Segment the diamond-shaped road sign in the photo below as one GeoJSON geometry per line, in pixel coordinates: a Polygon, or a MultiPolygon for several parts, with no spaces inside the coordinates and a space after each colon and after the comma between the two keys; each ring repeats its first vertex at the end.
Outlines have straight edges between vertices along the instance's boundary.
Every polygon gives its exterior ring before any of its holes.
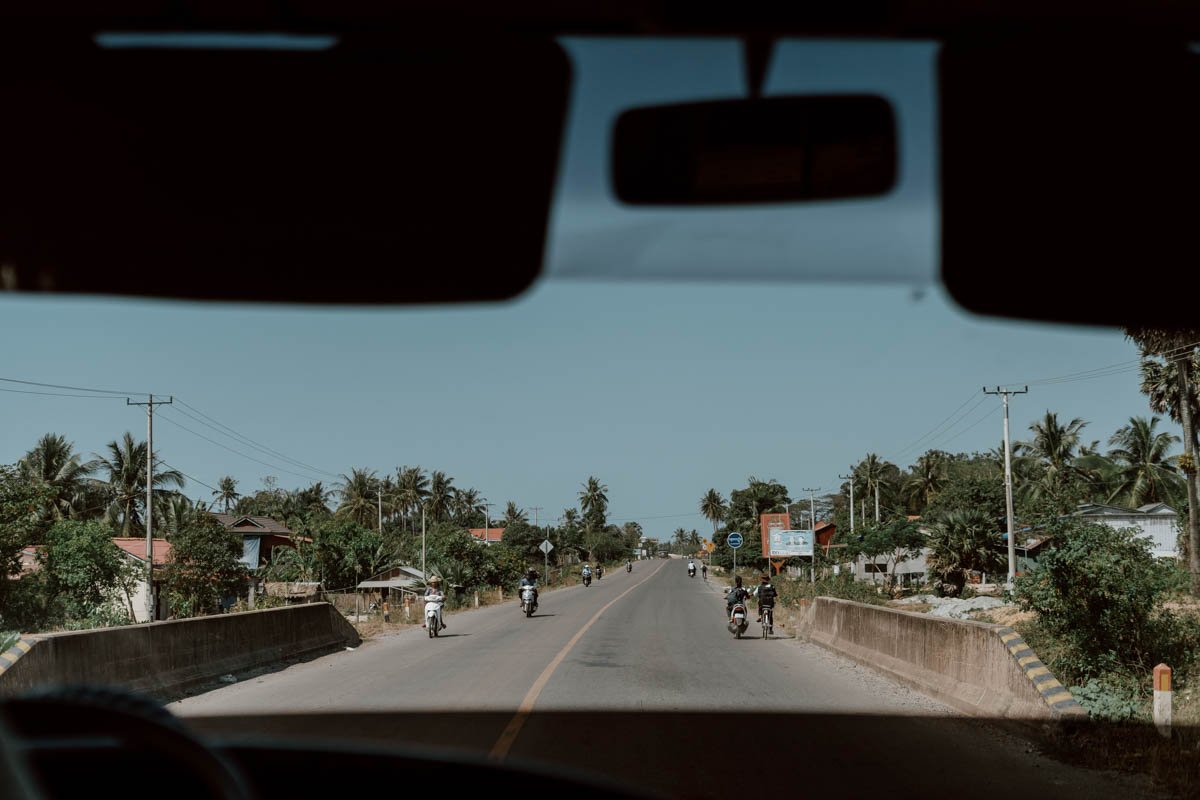
{"type": "Polygon", "coordinates": [[[553,546],[548,539],[542,542],[539,548],[544,554],[548,554],[553,548],[553,546]]]}

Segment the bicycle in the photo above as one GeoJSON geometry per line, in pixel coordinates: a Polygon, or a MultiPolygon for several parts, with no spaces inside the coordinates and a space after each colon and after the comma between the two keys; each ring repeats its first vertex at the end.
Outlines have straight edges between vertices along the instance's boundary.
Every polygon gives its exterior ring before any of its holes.
{"type": "Polygon", "coordinates": [[[773,632],[773,607],[769,606],[760,609],[761,615],[762,638],[767,639],[773,632]]]}

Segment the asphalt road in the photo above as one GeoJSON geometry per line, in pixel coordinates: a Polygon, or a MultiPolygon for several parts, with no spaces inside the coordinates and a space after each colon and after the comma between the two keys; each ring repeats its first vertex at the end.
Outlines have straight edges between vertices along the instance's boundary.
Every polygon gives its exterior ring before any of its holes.
{"type": "Polygon", "coordinates": [[[526,619],[515,603],[451,615],[441,638],[431,641],[419,627],[376,639],[351,652],[338,653],[181,700],[169,708],[203,734],[309,737],[462,750],[507,763],[540,762],[606,776],[622,784],[671,797],[716,797],[760,787],[794,796],[928,797],[931,791],[969,791],[984,797],[1017,792],[1039,797],[1128,797],[1148,794],[1145,780],[1070,767],[1042,755],[1030,743],[980,720],[970,719],[818,647],[787,638],[735,640],[724,627],[724,604],[716,582],[688,578],[681,560],[638,562],[632,575],[619,571],[591,584],[544,593],[538,614],[526,619]]]}

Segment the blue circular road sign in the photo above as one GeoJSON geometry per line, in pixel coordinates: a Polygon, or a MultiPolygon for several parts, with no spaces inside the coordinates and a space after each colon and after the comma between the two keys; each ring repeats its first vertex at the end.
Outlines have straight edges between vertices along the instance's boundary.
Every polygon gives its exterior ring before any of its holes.
{"type": "Polygon", "coordinates": [[[733,549],[737,549],[741,547],[743,543],[743,538],[741,534],[735,532],[728,535],[727,542],[728,546],[733,549]]]}

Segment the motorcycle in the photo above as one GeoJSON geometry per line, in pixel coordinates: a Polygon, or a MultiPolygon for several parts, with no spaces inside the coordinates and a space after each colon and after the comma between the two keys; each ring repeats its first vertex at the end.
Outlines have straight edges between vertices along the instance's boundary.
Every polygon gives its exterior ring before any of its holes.
{"type": "Polygon", "coordinates": [[[631,573],[632,571],[632,565],[631,563],[627,563],[627,573],[631,573]]]}
{"type": "Polygon", "coordinates": [[[585,587],[589,587],[592,579],[591,573],[586,573],[588,574],[583,574],[582,579],[583,583],[585,587]]]}
{"type": "Polygon", "coordinates": [[[525,586],[521,588],[521,608],[527,617],[532,616],[537,607],[534,597],[535,589],[531,586],[525,586]]]}
{"type": "Polygon", "coordinates": [[[688,573],[690,578],[694,578],[696,573],[696,570],[694,566],[689,566],[688,569],[688,573]]]}
{"type": "Polygon", "coordinates": [[[441,593],[434,595],[427,595],[425,605],[425,615],[426,627],[430,638],[436,638],[443,627],[442,620],[442,609],[445,598],[441,593]]]}
{"type": "Polygon", "coordinates": [[[598,567],[595,572],[597,580],[598,580],[602,579],[603,569],[598,567]]]}
{"type": "Polygon", "coordinates": [[[746,604],[741,601],[734,603],[729,620],[729,631],[734,634],[735,638],[740,639],[748,626],[746,604]]]}

